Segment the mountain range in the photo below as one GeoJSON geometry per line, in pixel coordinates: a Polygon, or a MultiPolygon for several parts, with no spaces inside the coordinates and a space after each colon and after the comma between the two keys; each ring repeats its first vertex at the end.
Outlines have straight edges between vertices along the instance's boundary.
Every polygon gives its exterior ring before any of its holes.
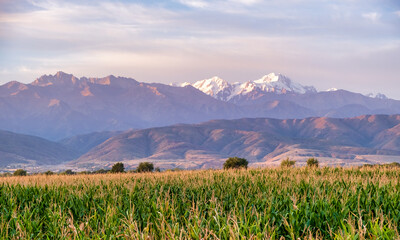
{"type": "Polygon", "coordinates": [[[310,157],[317,157],[322,165],[358,165],[400,161],[400,115],[365,115],[360,117],[339,119],[335,118],[317,117],[301,119],[294,119],[246,118],[234,120],[214,120],[198,124],[182,124],[138,130],[129,130],[122,132],[108,132],[87,134],[64,139],[58,142],[54,142],[36,137],[0,131],[0,166],[2,170],[21,167],[35,171],[50,169],[94,170],[101,168],[109,168],[116,162],[121,161],[129,168],[137,166],[140,162],[149,161],[164,169],[173,168],[220,168],[227,157],[235,156],[243,157],[249,160],[252,166],[278,165],[282,159],[287,157],[297,160],[299,165],[305,164],[306,159],[310,157]]]}
{"type": "Polygon", "coordinates": [[[44,75],[28,84],[13,81],[0,86],[0,129],[17,133],[32,135],[55,141],[74,136],[96,132],[136,129],[140,129],[170,125],[180,123],[198,123],[214,119],[263,118],[291,119],[313,117],[338,117],[342,118],[370,114],[400,114],[400,101],[386,98],[380,94],[378,98],[342,90],[318,92],[314,87],[301,85],[280,74],[269,74],[257,80],[231,84],[217,77],[200,81],[193,84],[186,83],[173,86],[157,83],[142,83],[130,78],[110,76],[99,78],[76,77],[63,72],[59,72],[54,75],[44,75]]]}

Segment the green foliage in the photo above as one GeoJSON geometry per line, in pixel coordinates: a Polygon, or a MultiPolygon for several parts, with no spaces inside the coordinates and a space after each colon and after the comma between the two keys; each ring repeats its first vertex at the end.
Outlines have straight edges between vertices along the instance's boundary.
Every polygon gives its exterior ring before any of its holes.
{"type": "Polygon", "coordinates": [[[129,174],[100,176],[92,175],[56,176],[49,178],[42,176],[19,178],[1,178],[0,191],[0,239],[399,239],[400,225],[400,172],[396,169],[378,167],[361,169],[325,168],[281,168],[244,171],[194,171],[166,172],[148,175],[129,174]]]}
{"type": "Polygon", "coordinates": [[[59,174],[63,175],[73,175],[76,173],[74,172],[70,169],[69,169],[65,171],[59,174]]]}
{"type": "Polygon", "coordinates": [[[104,174],[109,172],[111,170],[100,169],[93,172],[95,174],[104,174]]]}
{"type": "Polygon", "coordinates": [[[22,169],[20,169],[16,170],[13,174],[13,176],[26,176],[27,175],[27,171],[22,169]]]}
{"type": "Polygon", "coordinates": [[[55,173],[53,172],[49,170],[49,171],[44,172],[44,175],[48,175],[46,176],[52,175],[55,173]]]}
{"type": "Polygon", "coordinates": [[[223,168],[226,169],[244,168],[247,168],[248,164],[248,162],[245,158],[231,157],[227,159],[223,165],[223,168]]]}
{"type": "Polygon", "coordinates": [[[109,171],[112,173],[123,173],[124,171],[124,164],[120,162],[118,162],[113,165],[111,170],[109,171]]]}
{"type": "Polygon", "coordinates": [[[154,166],[153,163],[147,162],[141,162],[137,168],[137,172],[152,172],[154,170],[154,166]]]}
{"type": "Polygon", "coordinates": [[[292,160],[291,160],[288,158],[287,158],[283,160],[282,161],[280,165],[282,167],[286,168],[291,167],[295,165],[296,161],[292,160]]]}
{"type": "Polygon", "coordinates": [[[319,165],[319,161],[315,158],[308,158],[307,162],[307,166],[310,167],[318,167],[319,165]]]}

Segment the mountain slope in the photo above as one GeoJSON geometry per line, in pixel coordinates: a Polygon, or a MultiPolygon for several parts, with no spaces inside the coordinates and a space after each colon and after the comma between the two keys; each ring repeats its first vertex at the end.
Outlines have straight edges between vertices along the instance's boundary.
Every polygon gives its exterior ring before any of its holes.
{"type": "Polygon", "coordinates": [[[186,125],[176,125],[168,127],[146,129],[137,131],[129,131],[109,139],[81,157],[73,163],[77,166],[109,165],[116,161],[124,161],[129,164],[136,164],[141,161],[152,161],[162,166],[209,167],[220,167],[223,160],[230,156],[237,156],[244,157],[255,163],[265,163],[286,153],[291,152],[292,156],[312,156],[343,159],[349,163],[358,157],[365,155],[393,155],[400,156],[400,115],[370,115],[353,118],[342,119],[328,118],[314,118],[285,120],[260,118],[254,119],[224,120],[215,120],[200,124],[186,125]]]}
{"type": "Polygon", "coordinates": [[[229,119],[263,117],[284,119],[291,118],[322,117],[351,117],[368,114],[400,114],[400,101],[381,98],[373,98],[342,90],[323,92],[317,92],[314,88],[301,85],[280,74],[269,74],[258,80],[232,84],[216,77],[211,79],[199,81],[191,86],[177,87],[156,83],[142,83],[129,78],[110,76],[102,78],[78,78],[70,74],[59,72],[54,75],[45,75],[28,84],[12,82],[0,86],[0,128],[9,131],[43,137],[51,140],[58,140],[73,136],[94,132],[115,131],[130,129],[140,129],[182,123],[197,123],[214,119],[229,119]]]}
{"type": "Polygon", "coordinates": [[[112,137],[121,133],[120,131],[106,131],[104,132],[97,132],[81,135],[79,135],[60,140],[58,143],[59,143],[63,146],[76,152],[81,155],[87,152],[91,149],[102,143],[108,139],[112,137]]]}
{"type": "Polygon", "coordinates": [[[110,76],[103,78],[77,78],[70,74],[59,72],[54,75],[44,75],[30,84],[25,84],[13,82],[0,86],[0,111],[5,112],[0,123],[0,128],[16,132],[31,134],[55,140],[71,136],[97,131],[122,130],[133,128],[141,128],[166,125],[182,122],[193,123],[218,118],[233,118],[240,115],[240,109],[235,105],[217,100],[189,86],[183,88],[169,86],[161,84],[152,84],[140,83],[132,79],[110,76]]]}
{"type": "Polygon", "coordinates": [[[17,167],[21,164],[34,166],[41,165],[56,164],[71,160],[78,157],[79,154],[59,144],[37,137],[27,135],[17,134],[10,132],[0,130],[0,167],[13,166],[17,167]]]}

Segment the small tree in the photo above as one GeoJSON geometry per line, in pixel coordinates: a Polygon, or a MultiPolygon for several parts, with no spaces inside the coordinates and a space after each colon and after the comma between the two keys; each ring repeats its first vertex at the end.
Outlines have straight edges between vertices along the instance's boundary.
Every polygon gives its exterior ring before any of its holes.
{"type": "Polygon", "coordinates": [[[154,167],[153,163],[147,162],[141,162],[138,167],[137,170],[137,172],[152,172],[154,169],[154,167]]]}
{"type": "Polygon", "coordinates": [[[227,159],[223,165],[223,169],[242,168],[247,168],[248,164],[248,162],[245,158],[231,157],[227,159]]]}
{"type": "Polygon", "coordinates": [[[291,167],[295,165],[296,161],[292,160],[291,160],[288,158],[286,158],[286,159],[282,161],[280,166],[283,167],[291,167]]]}
{"type": "Polygon", "coordinates": [[[55,174],[53,172],[49,170],[50,171],[47,171],[43,174],[47,175],[47,176],[55,174]]]}
{"type": "Polygon", "coordinates": [[[112,173],[123,173],[124,171],[124,164],[122,162],[118,162],[113,165],[111,170],[109,171],[112,173]]]}
{"type": "Polygon", "coordinates": [[[73,175],[76,173],[74,172],[70,169],[67,170],[61,173],[63,175],[73,175]]]}
{"type": "Polygon", "coordinates": [[[27,171],[22,169],[20,169],[16,170],[13,174],[13,176],[26,176],[27,175],[27,171]]]}
{"type": "Polygon", "coordinates": [[[319,165],[319,161],[315,158],[309,158],[307,161],[307,166],[310,167],[318,167],[319,165]]]}

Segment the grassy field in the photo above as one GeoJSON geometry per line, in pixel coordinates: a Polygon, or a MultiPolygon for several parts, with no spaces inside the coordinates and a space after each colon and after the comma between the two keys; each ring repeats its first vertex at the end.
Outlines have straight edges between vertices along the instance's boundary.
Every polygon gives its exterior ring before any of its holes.
{"type": "Polygon", "coordinates": [[[175,239],[282,239],[399,239],[400,223],[400,170],[383,168],[366,168],[358,169],[326,168],[312,169],[302,168],[280,169],[272,169],[224,171],[220,170],[167,172],[159,173],[58,176],[43,176],[9,177],[0,178],[0,239],[175,239]]]}

